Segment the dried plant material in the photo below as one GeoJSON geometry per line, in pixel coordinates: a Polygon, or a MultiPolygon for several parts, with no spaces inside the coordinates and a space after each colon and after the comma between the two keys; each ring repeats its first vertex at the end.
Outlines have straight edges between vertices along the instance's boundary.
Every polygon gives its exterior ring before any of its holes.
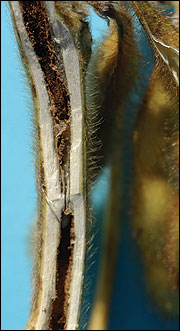
{"type": "Polygon", "coordinates": [[[36,255],[34,269],[34,291],[31,312],[26,328],[32,330],[55,329],[75,329],[78,323],[80,301],[85,252],[86,192],[86,149],[83,129],[84,125],[83,91],[81,84],[82,73],[80,66],[78,50],[75,45],[71,35],[65,24],[56,17],[54,3],[38,1],[34,2],[21,1],[10,2],[11,11],[18,42],[32,87],[33,92],[38,132],[38,161],[37,177],[38,191],[38,206],[39,210],[37,223],[38,239],[36,246],[36,255]]]}
{"type": "Polygon", "coordinates": [[[179,44],[178,30],[171,22],[156,6],[155,2],[141,1],[10,1],[11,12],[20,52],[28,75],[34,101],[36,138],[36,163],[38,202],[38,212],[35,230],[35,250],[32,307],[29,319],[26,326],[26,330],[74,330],[79,328],[79,320],[82,314],[81,299],[85,287],[87,270],[86,258],[91,222],[91,206],[88,198],[92,183],[104,165],[108,165],[110,169],[110,192],[103,229],[102,253],[95,300],[88,328],[103,330],[107,329],[115,281],[122,222],[131,222],[140,246],[146,270],[147,286],[158,308],[170,316],[176,315],[178,311],[179,241],[178,229],[179,219],[178,210],[179,128],[178,124],[179,44]],[[108,23],[109,31],[93,51],[88,21],[89,5],[108,23]],[[153,52],[153,60],[149,63],[143,50],[146,42],[153,52]],[[140,39],[146,35],[143,46],[140,39]],[[147,74],[149,64],[153,71],[147,74]]]}

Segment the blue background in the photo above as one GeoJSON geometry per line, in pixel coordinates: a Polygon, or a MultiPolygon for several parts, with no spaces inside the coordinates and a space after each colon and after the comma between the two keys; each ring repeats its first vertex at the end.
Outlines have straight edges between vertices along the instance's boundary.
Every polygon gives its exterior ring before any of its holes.
{"type": "MultiPolygon", "coordinates": [[[[33,159],[32,152],[32,126],[31,122],[32,104],[30,91],[20,60],[13,30],[7,1],[2,1],[1,6],[1,22],[2,28],[1,32],[2,56],[2,136],[2,241],[2,330],[19,330],[24,328],[29,314],[31,293],[31,271],[32,267],[31,258],[28,252],[29,248],[28,239],[32,224],[36,214],[36,196],[33,159]]],[[[122,230],[122,238],[120,246],[119,263],[109,323],[109,329],[134,330],[178,330],[178,321],[165,321],[152,307],[148,300],[143,277],[143,267],[139,258],[134,252],[136,245],[133,241],[128,227],[124,226],[122,230]]],[[[92,199],[94,203],[94,213],[97,218],[97,224],[102,224],[105,205],[107,201],[109,170],[105,169],[92,193],[92,199]]],[[[101,35],[104,27],[101,19],[93,14],[93,22],[94,26],[93,33],[94,37],[98,39],[101,35]]],[[[94,239],[99,243],[99,231],[94,239]]],[[[96,264],[93,271],[91,268],[91,273],[96,274],[96,264]]],[[[88,298],[92,301],[92,295],[88,298]]]]}
{"type": "Polygon", "coordinates": [[[18,330],[24,328],[29,313],[31,293],[31,259],[28,253],[28,237],[30,226],[35,216],[36,206],[36,199],[33,158],[31,152],[31,144],[32,140],[31,133],[30,111],[31,105],[30,92],[28,88],[19,57],[7,2],[1,2],[1,28],[2,63],[1,67],[2,83],[1,87],[2,103],[1,127],[2,147],[1,153],[2,159],[2,184],[2,269],[2,330],[18,330]]]}

